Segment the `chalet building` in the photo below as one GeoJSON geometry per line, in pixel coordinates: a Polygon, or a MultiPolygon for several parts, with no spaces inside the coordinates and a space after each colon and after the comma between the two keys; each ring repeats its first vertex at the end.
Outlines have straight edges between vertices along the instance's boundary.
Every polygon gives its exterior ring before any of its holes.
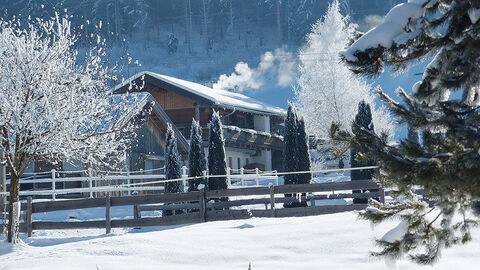
{"type": "Polygon", "coordinates": [[[195,119],[199,120],[203,129],[204,145],[206,153],[208,144],[208,124],[212,116],[213,111],[219,111],[222,119],[226,150],[227,164],[232,169],[246,168],[244,169],[258,168],[262,170],[280,170],[282,165],[283,138],[281,134],[286,111],[280,108],[271,106],[241,94],[207,87],[199,84],[151,72],[142,72],[125,81],[122,85],[118,85],[114,90],[114,94],[122,94],[133,90],[145,94],[145,100],[141,104],[152,109],[144,116],[146,120],[138,132],[138,144],[131,149],[127,163],[130,170],[148,169],[162,167],[164,163],[163,150],[167,123],[172,123],[177,139],[180,153],[185,164],[187,164],[191,122],[195,119]],[[131,87],[132,84],[140,87],[131,87]]]}

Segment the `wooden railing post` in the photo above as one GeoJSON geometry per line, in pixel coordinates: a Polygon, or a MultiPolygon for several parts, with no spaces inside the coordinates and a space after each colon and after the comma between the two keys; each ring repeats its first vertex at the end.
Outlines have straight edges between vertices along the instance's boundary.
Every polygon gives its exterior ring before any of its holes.
{"type": "Polygon", "coordinates": [[[242,168],[244,167],[240,168],[241,182],[241,186],[245,186],[244,173],[244,168],[242,168]]]}
{"type": "Polygon", "coordinates": [[[275,186],[272,184],[269,185],[270,193],[270,198],[271,212],[271,216],[274,217],[276,216],[275,211],[275,186]]]}
{"type": "Polygon", "coordinates": [[[133,208],[134,219],[139,219],[141,218],[141,214],[140,207],[139,205],[134,205],[133,208]]]}
{"type": "Polygon", "coordinates": [[[227,167],[227,183],[228,187],[231,187],[232,186],[231,179],[231,168],[227,167]]]}
{"type": "Polygon", "coordinates": [[[379,191],[380,193],[380,202],[384,204],[385,202],[385,189],[384,191],[383,187],[380,187],[379,191]]]}
{"type": "Polygon", "coordinates": [[[27,200],[26,219],[26,226],[27,236],[30,237],[32,236],[33,227],[32,221],[33,223],[32,208],[32,198],[30,195],[28,198],[27,196],[27,200]]]}
{"type": "Polygon", "coordinates": [[[93,172],[92,174],[92,169],[90,168],[88,168],[88,173],[89,181],[88,179],[89,189],[89,197],[92,198],[93,198],[92,180],[93,172]]]}
{"type": "Polygon", "coordinates": [[[183,188],[183,192],[186,192],[187,190],[187,180],[188,176],[187,172],[187,168],[186,166],[182,166],[181,171],[182,169],[182,173],[181,177],[183,180],[182,179],[183,188]]]}
{"type": "Polygon", "coordinates": [[[199,187],[198,186],[200,196],[199,197],[199,208],[200,222],[206,222],[206,210],[207,212],[206,205],[205,188],[203,184],[200,184],[199,187]]]}
{"type": "Polygon", "coordinates": [[[56,182],[55,180],[56,170],[54,169],[51,170],[52,187],[52,200],[56,200],[56,196],[55,192],[56,188],[56,182]]]}
{"type": "Polygon", "coordinates": [[[105,218],[106,226],[106,234],[112,233],[111,232],[111,200],[109,191],[106,195],[106,220],[105,218]]]}
{"type": "Polygon", "coordinates": [[[255,168],[255,176],[256,174],[255,178],[256,182],[256,186],[259,186],[259,169],[257,168],[255,168]]]}

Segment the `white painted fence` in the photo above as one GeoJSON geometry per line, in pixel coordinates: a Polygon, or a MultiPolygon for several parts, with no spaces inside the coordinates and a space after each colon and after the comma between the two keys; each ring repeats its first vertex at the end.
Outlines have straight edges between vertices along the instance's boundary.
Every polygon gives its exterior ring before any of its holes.
{"type": "MultiPolygon", "coordinates": [[[[96,194],[104,192],[120,192],[126,195],[130,195],[135,192],[144,191],[164,191],[164,186],[159,184],[160,180],[165,179],[165,174],[155,172],[164,170],[162,167],[155,169],[130,172],[111,172],[103,171],[95,172],[91,170],[77,171],[59,171],[53,170],[46,172],[32,174],[20,180],[21,184],[43,184],[48,183],[48,188],[28,190],[24,190],[20,191],[20,196],[39,196],[37,195],[51,196],[51,200],[55,200],[57,195],[85,193],[89,194],[89,197],[94,197],[96,194]],[[68,183],[71,182],[78,182],[87,187],[75,188],[63,188],[59,189],[55,186],[59,183],[68,183]],[[58,177],[59,174],[72,174],[75,173],[80,173],[86,176],[64,177],[58,177]]],[[[247,170],[242,168],[237,170],[228,168],[226,177],[229,186],[236,185],[244,186],[252,182],[257,186],[263,181],[269,180],[278,186],[278,176],[277,171],[261,171],[258,169],[247,170]]],[[[188,170],[184,165],[182,168],[182,177],[177,181],[182,181],[185,191],[188,185],[188,170]]],[[[9,195],[9,192],[0,192],[0,195],[9,195]]],[[[7,180],[7,186],[11,181],[7,180]]]]}

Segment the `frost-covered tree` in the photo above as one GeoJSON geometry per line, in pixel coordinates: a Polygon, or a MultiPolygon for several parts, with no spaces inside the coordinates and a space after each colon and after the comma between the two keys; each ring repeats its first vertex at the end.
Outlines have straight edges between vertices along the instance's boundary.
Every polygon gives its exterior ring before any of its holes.
{"type": "MultiPolygon", "coordinates": [[[[204,152],[202,144],[202,130],[200,125],[198,121],[194,120],[192,122],[190,137],[189,162],[189,177],[201,177],[206,169],[206,165],[204,152]]],[[[195,179],[189,179],[189,187],[188,191],[198,191],[198,185],[204,183],[204,178],[197,178],[195,179]]]]}
{"type": "Polygon", "coordinates": [[[0,147],[6,158],[5,162],[11,177],[9,207],[8,242],[15,242],[18,234],[18,223],[20,178],[31,163],[38,158],[47,159],[53,162],[63,160],[78,160],[85,164],[98,165],[104,164],[110,160],[117,160],[119,165],[125,158],[125,150],[128,145],[128,136],[118,136],[121,131],[132,133],[132,124],[122,123],[121,112],[128,105],[122,97],[112,95],[109,91],[109,81],[113,78],[109,69],[103,66],[103,55],[102,44],[95,44],[84,65],[79,65],[76,52],[72,47],[77,39],[70,31],[70,23],[67,19],[58,17],[48,20],[34,20],[21,25],[16,21],[0,21],[0,121],[1,138],[0,147]]]}
{"type": "MultiPolygon", "coordinates": [[[[165,179],[181,179],[181,172],[180,165],[181,159],[178,151],[177,140],[174,133],[173,128],[169,122],[167,125],[166,139],[165,152],[165,179]]],[[[165,193],[177,193],[182,192],[182,181],[174,181],[170,182],[165,182],[165,193]]],[[[173,214],[173,210],[165,210],[165,217],[173,214]]]]}
{"type": "MultiPolygon", "coordinates": [[[[209,175],[227,175],[227,168],[225,148],[222,126],[219,113],[214,111],[212,115],[211,121],[209,125],[209,134],[208,157],[208,167],[209,175]]],[[[228,187],[227,181],[226,177],[212,177],[208,179],[208,189],[211,190],[227,189],[228,187]]],[[[226,200],[228,198],[222,198],[222,200],[226,200]]]]}
{"type": "MultiPolygon", "coordinates": [[[[405,139],[398,144],[390,144],[385,139],[365,130],[363,134],[370,142],[362,149],[362,153],[379,161],[380,173],[377,179],[382,186],[393,189],[394,200],[385,204],[373,202],[361,216],[376,224],[386,220],[400,220],[399,225],[376,242],[382,249],[372,255],[398,258],[404,255],[419,264],[430,264],[438,260],[442,249],[465,243],[472,239],[471,229],[478,221],[478,204],[474,202],[480,199],[480,151],[480,113],[478,109],[480,102],[480,89],[479,84],[480,62],[480,2],[471,0],[411,0],[393,8],[386,16],[384,22],[362,36],[348,49],[342,53],[347,62],[355,72],[370,75],[376,75],[382,72],[385,65],[397,70],[408,68],[409,64],[433,56],[425,69],[422,80],[415,84],[412,96],[400,88],[396,91],[402,102],[395,101],[380,89],[378,93],[396,116],[407,125],[421,131],[423,136],[422,145],[405,139]],[[420,199],[411,191],[414,186],[424,187],[424,198],[429,198],[428,202],[420,199]],[[449,95],[450,91],[459,92],[463,95],[449,95]]],[[[338,132],[339,137],[353,140],[354,144],[361,146],[361,138],[356,138],[345,132],[338,132]]]]}
{"type": "Polygon", "coordinates": [[[341,61],[339,53],[347,47],[355,33],[356,25],[350,23],[348,16],[343,16],[340,12],[340,5],[338,0],[334,0],[330,5],[326,14],[312,26],[311,33],[307,34],[306,44],[299,52],[300,59],[298,85],[295,92],[295,104],[300,115],[305,117],[307,133],[322,138],[327,138],[331,122],[339,122],[344,128],[348,128],[355,116],[357,105],[361,100],[365,100],[373,109],[373,121],[378,131],[392,131],[392,126],[389,115],[382,106],[376,108],[370,85],[360,78],[355,77],[346,64],[341,61]]]}

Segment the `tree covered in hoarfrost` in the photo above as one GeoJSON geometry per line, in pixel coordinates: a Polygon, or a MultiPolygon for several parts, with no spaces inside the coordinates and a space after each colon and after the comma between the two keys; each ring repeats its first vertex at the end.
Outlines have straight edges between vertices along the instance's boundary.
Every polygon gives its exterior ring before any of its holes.
{"type": "Polygon", "coordinates": [[[58,15],[50,20],[30,20],[25,26],[16,21],[0,21],[0,28],[0,127],[1,137],[0,150],[4,151],[6,158],[5,163],[11,175],[8,235],[8,242],[15,242],[18,234],[19,192],[19,179],[31,163],[38,158],[47,159],[53,162],[63,160],[78,160],[85,164],[98,165],[114,160],[121,161],[125,158],[125,150],[129,142],[128,137],[118,136],[120,129],[128,133],[133,129],[133,123],[125,123],[122,112],[126,110],[128,96],[123,97],[111,94],[108,90],[108,82],[115,77],[110,75],[112,70],[102,64],[103,51],[100,36],[97,44],[93,45],[84,65],[77,65],[77,52],[71,48],[78,38],[70,32],[70,21],[58,15]]]}
{"type": "Polygon", "coordinates": [[[300,50],[299,55],[300,60],[298,84],[295,93],[296,99],[295,103],[299,114],[305,117],[307,132],[312,135],[316,135],[321,138],[327,138],[331,122],[339,122],[345,128],[350,127],[356,113],[357,104],[364,99],[373,109],[373,121],[377,131],[392,132],[392,125],[389,115],[383,107],[375,107],[373,95],[371,93],[371,86],[361,79],[354,76],[346,64],[341,62],[339,53],[347,47],[355,33],[356,25],[349,22],[349,17],[341,15],[339,0],[334,0],[329,6],[326,14],[312,26],[311,32],[307,36],[306,45],[300,50]]]}
{"type": "Polygon", "coordinates": [[[364,129],[360,137],[344,131],[335,132],[339,138],[349,140],[355,145],[360,147],[365,158],[375,158],[381,168],[377,179],[382,186],[392,189],[393,200],[385,204],[371,201],[370,206],[360,216],[376,224],[391,219],[399,220],[398,226],[377,240],[380,250],[371,254],[396,259],[405,256],[419,264],[431,264],[439,259],[442,249],[465,243],[472,239],[471,228],[478,224],[480,189],[480,113],[479,109],[480,101],[480,2],[476,0],[410,0],[394,7],[386,16],[384,22],[360,37],[343,54],[345,60],[355,72],[372,76],[382,73],[386,65],[398,70],[405,69],[411,64],[434,55],[424,72],[422,80],[414,85],[412,96],[400,88],[396,91],[402,102],[395,101],[379,88],[378,94],[393,113],[414,132],[420,131],[423,139],[420,144],[416,133],[397,144],[392,144],[375,134],[364,129]],[[424,189],[423,197],[419,197],[411,190],[420,186],[424,189]],[[449,96],[452,90],[463,94],[449,96]]]}

